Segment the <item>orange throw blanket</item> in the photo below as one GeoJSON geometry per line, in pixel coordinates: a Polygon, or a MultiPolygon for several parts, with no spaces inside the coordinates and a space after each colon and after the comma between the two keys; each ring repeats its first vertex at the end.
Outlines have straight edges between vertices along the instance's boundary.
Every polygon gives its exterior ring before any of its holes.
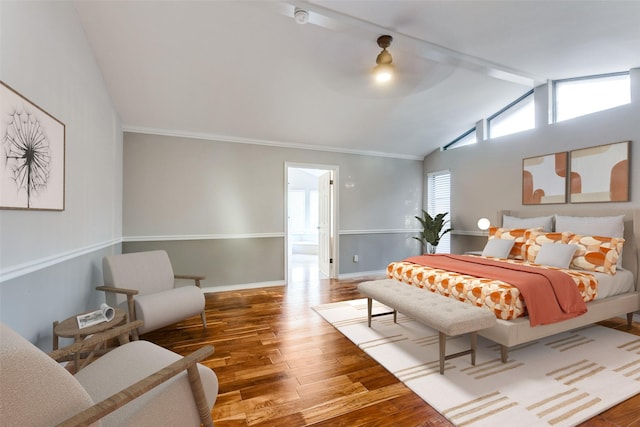
{"type": "Polygon", "coordinates": [[[560,271],[508,263],[471,256],[438,254],[409,257],[405,261],[433,268],[484,278],[500,280],[518,288],[524,299],[527,308],[531,326],[548,324],[561,321],[579,316],[587,311],[586,305],[579,292],[575,283],[570,276],[560,271]]]}

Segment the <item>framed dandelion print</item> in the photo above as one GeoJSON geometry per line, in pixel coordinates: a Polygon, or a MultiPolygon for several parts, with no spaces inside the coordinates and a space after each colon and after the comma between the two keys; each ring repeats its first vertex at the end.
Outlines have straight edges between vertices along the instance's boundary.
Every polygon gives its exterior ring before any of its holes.
{"type": "Polygon", "coordinates": [[[0,166],[0,209],[17,209],[63,211],[65,207],[65,125],[32,102],[4,83],[0,81],[0,141],[2,146],[0,166]]]}

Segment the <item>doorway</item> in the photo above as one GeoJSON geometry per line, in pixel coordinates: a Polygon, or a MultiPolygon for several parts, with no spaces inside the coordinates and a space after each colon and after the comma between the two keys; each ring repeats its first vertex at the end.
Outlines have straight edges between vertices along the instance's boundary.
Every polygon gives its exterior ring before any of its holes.
{"type": "Polygon", "coordinates": [[[285,194],[285,280],[289,283],[312,283],[324,279],[336,277],[337,267],[337,238],[336,203],[337,197],[334,183],[337,177],[337,167],[307,164],[294,164],[286,163],[285,168],[286,185],[285,194]]]}

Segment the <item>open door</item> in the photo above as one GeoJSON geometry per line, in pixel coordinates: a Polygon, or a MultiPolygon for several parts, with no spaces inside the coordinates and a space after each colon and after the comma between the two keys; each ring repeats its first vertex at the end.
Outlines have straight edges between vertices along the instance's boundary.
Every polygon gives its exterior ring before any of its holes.
{"type": "Polygon", "coordinates": [[[332,196],[333,174],[331,170],[319,176],[318,189],[318,205],[319,209],[318,220],[318,250],[319,258],[318,260],[320,273],[326,277],[332,277],[332,267],[333,261],[332,246],[332,196]]]}

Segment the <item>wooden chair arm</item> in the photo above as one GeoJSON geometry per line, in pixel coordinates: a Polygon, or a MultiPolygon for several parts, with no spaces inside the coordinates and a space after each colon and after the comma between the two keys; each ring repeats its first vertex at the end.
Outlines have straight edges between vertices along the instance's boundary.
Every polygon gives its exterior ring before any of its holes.
{"type": "MultiPolygon", "coordinates": [[[[108,292],[125,294],[127,299],[128,316],[127,317],[128,322],[132,322],[137,319],[135,311],[134,301],[133,297],[140,292],[138,290],[123,288],[118,288],[107,286],[99,286],[95,288],[98,290],[108,292]]],[[[139,335],[137,330],[134,330],[132,333],[133,340],[137,340],[139,335]]]]}
{"type": "Polygon", "coordinates": [[[200,282],[201,280],[205,280],[206,278],[205,276],[191,275],[174,275],[175,280],[176,279],[181,279],[194,280],[195,284],[197,287],[201,287],[200,282]]]}
{"type": "Polygon", "coordinates": [[[140,292],[137,290],[122,288],[118,288],[106,286],[99,286],[95,288],[98,290],[108,292],[119,293],[127,295],[132,295],[130,296],[136,295],[140,292]]]}
{"type": "Polygon", "coordinates": [[[95,422],[166,381],[187,369],[191,387],[201,419],[205,427],[213,427],[213,424],[196,364],[215,352],[213,346],[208,345],[200,349],[141,380],[57,425],[57,427],[71,427],[88,425],[95,422]]]}
{"type": "Polygon", "coordinates": [[[48,353],[49,357],[57,361],[61,360],[68,356],[85,351],[105,342],[110,339],[126,334],[133,330],[134,330],[143,325],[143,320],[138,320],[108,330],[103,332],[97,333],[82,341],[70,345],[61,349],[58,349],[48,353]]]}

